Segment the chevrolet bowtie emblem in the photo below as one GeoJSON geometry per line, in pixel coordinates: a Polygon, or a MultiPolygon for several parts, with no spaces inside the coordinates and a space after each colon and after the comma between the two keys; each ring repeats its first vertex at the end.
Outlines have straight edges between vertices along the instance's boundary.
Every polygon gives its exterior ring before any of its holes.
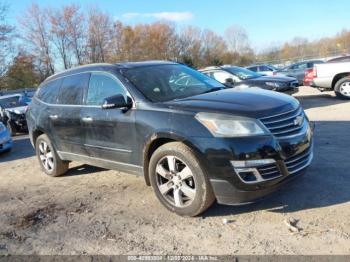
{"type": "Polygon", "coordinates": [[[294,120],[294,125],[297,126],[301,126],[303,122],[303,116],[297,116],[294,120]]]}

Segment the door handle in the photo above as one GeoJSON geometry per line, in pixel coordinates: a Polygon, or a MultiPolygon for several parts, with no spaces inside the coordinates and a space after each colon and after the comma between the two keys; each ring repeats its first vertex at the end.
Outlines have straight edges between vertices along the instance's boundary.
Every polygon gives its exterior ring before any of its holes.
{"type": "Polygon", "coordinates": [[[93,118],[91,117],[82,117],[82,121],[85,122],[92,122],[93,120],[93,118]]]}
{"type": "Polygon", "coordinates": [[[54,120],[58,119],[58,115],[55,114],[53,115],[48,116],[50,117],[50,119],[54,120]]]}

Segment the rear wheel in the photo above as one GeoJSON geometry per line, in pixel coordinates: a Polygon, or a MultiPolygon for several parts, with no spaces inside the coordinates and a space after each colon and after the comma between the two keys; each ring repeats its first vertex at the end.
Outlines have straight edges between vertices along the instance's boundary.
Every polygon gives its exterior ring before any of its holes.
{"type": "Polygon", "coordinates": [[[350,99],[350,77],[345,77],[341,79],[335,84],[334,90],[337,97],[343,99],[350,99]]]}
{"type": "Polygon", "coordinates": [[[53,147],[51,142],[47,135],[43,134],[37,138],[36,143],[36,154],[38,158],[40,165],[42,169],[47,175],[55,177],[58,176],[63,175],[68,169],[69,163],[70,162],[61,160],[53,147]]]}
{"type": "Polygon", "coordinates": [[[154,152],[151,158],[149,167],[150,181],[157,197],[166,208],[182,216],[196,216],[203,212],[212,205],[215,199],[210,183],[194,152],[190,148],[183,144],[178,142],[171,142],[160,147],[154,152]]]}

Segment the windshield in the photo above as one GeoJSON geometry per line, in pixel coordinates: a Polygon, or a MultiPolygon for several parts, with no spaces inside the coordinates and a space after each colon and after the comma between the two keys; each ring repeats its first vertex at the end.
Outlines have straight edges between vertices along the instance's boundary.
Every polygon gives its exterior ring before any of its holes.
{"type": "Polygon", "coordinates": [[[261,75],[250,70],[244,68],[236,67],[225,67],[224,69],[229,72],[238,77],[242,80],[244,80],[256,78],[261,76],[261,75]]]}
{"type": "Polygon", "coordinates": [[[11,108],[15,107],[26,106],[27,104],[25,100],[20,96],[12,96],[14,97],[0,98],[0,106],[3,108],[11,108]]]}
{"type": "Polygon", "coordinates": [[[154,102],[159,102],[173,100],[210,92],[226,88],[225,86],[218,82],[197,71],[185,66],[176,64],[177,65],[160,65],[148,66],[126,69],[122,70],[123,75],[142,93],[145,97],[154,102]]]}

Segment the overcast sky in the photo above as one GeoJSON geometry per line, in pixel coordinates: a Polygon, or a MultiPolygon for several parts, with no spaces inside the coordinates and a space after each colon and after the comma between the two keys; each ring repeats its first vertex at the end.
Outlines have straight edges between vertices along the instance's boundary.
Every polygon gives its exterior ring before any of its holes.
{"type": "MultiPolygon", "coordinates": [[[[222,34],[229,25],[239,25],[245,28],[249,35],[252,45],[259,50],[263,49],[273,44],[278,44],[291,39],[295,36],[306,37],[310,39],[315,39],[326,36],[332,36],[344,28],[350,29],[350,0],[275,0],[191,0],[99,0],[63,0],[55,1],[35,0],[40,5],[48,5],[56,7],[62,5],[72,3],[78,3],[84,8],[91,6],[97,6],[102,10],[110,13],[114,18],[130,24],[151,22],[162,19],[172,21],[181,27],[188,24],[210,29],[222,34]]],[[[31,4],[32,0],[9,1],[11,10],[10,19],[13,24],[24,9],[31,4]]]]}

